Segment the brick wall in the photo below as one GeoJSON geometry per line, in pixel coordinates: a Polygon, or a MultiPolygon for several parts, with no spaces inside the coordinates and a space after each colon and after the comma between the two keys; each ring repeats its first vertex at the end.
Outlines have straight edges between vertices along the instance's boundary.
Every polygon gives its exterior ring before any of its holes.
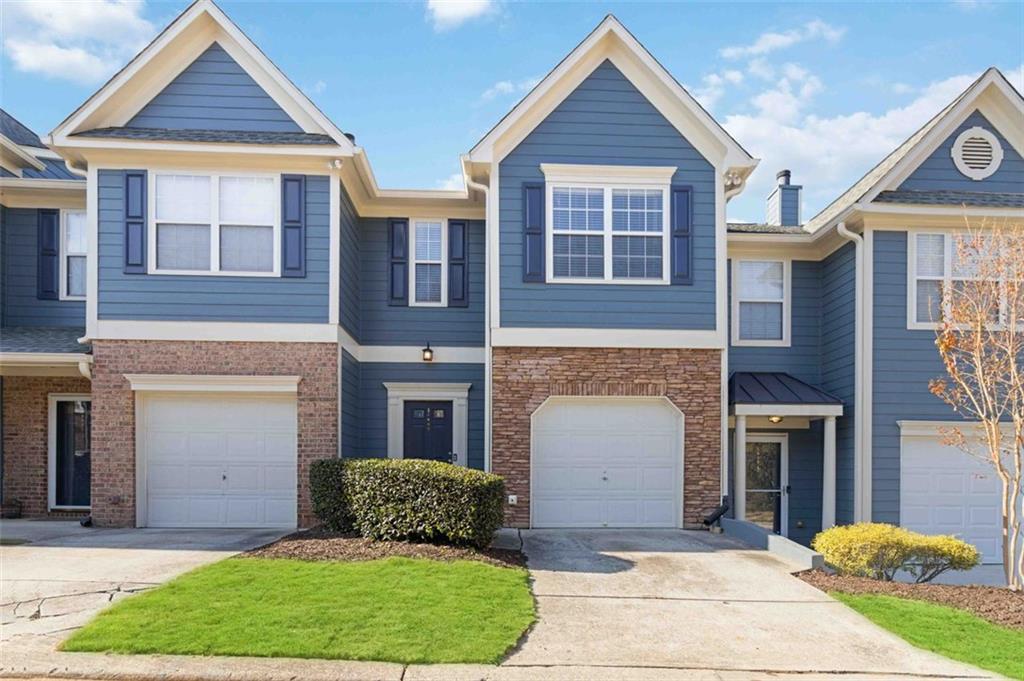
{"type": "Polygon", "coordinates": [[[688,349],[578,348],[552,348],[494,347],[493,352],[493,415],[492,471],[505,477],[508,493],[518,495],[518,505],[506,507],[506,522],[514,527],[529,526],[530,480],[530,416],[551,395],[610,396],[666,396],[685,414],[684,471],[684,524],[689,527],[698,525],[702,516],[720,503],[721,419],[721,351],[688,349]]]}
{"type": "MultiPolygon", "coordinates": [[[[82,377],[3,376],[3,496],[5,501],[15,499],[22,503],[22,514],[27,517],[47,516],[48,496],[48,396],[53,393],[89,394],[90,382],[82,377]]],[[[69,515],[58,512],[51,515],[69,515]]]]}
{"type": "Polygon", "coordinates": [[[301,528],[314,523],[309,497],[308,474],[311,461],[337,456],[337,346],[332,343],[180,342],[148,341],[93,341],[92,500],[94,522],[106,526],[132,526],[135,522],[135,424],[134,395],[124,374],[296,375],[301,377],[297,392],[298,434],[298,520],[301,528]]]}

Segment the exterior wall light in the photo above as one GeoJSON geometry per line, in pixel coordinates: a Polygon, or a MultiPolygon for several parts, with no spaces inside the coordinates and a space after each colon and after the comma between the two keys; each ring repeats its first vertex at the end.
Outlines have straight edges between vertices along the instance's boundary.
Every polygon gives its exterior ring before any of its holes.
{"type": "Polygon", "coordinates": [[[433,361],[434,356],[434,352],[431,348],[429,342],[428,342],[425,348],[422,349],[422,360],[425,362],[429,362],[433,361]]]}
{"type": "Polygon", "coordinates": [[[775,415],[776,416],[769,416],[768,419],[772,424],[777,424],[782,422],[784,417],[775,415]]]}

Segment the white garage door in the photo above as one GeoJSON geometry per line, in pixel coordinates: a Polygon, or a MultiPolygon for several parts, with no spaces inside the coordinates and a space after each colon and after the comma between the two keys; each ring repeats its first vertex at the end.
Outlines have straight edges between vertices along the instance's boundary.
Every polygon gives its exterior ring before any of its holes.
{"type": "Polygon", "coordinates": [[[900,509],[901,524],[909,529],[930,534],[953,534],[975,545],[982,554],[984,563],[1000,563],[1001,557],[1000,484],[994,470],[990,465],[955,448],[942,444],[940,435],[925,437],[914,436],[902,438],[900,509]]]}
{"type": "Polygon", "coordinates": [[[665,399],[627,398],[619,399],[551,398],[534,415],[532,425],[532,524],[536,527],[679,527],[681,523],[682,457],[682,415],[665,399]]]}
{"type": "Polygon", "coordinates": [[[146,473],[146,524],[151,527],[295,527],[297,516],[296,400],[294,396],[241,396],[230,394],[149,395],[142,399],[142,433],[146,473]]]}

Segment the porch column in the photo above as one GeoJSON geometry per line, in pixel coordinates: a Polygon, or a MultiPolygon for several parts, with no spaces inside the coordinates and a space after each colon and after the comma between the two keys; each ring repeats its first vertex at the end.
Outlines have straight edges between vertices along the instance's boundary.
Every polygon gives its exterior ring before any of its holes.
{"type": "Polygon", "coordinates": [[[735,520],[745,520],[745,512],[746,502],[745,495],[747,486],[746,477],[746,415],[735,415],[735,459],[734,482],[734,493],[733,506],[735,520]]]}
{"type": "Polygon", "coordinates": [[[826,416],[824,422],[822,501],[822,530],[830,528],[836,524],[836,501],[835,497],[836,483],[836,416],[826,416]]]}

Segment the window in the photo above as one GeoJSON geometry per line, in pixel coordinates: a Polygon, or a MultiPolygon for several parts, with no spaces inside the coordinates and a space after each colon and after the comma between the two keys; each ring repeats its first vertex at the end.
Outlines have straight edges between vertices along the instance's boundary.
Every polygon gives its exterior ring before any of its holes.
{"type": "Polygon", "coordinates": [[[157,273],[269,276],[279,274],[279,193],[278,178],[273,176],[229,176],[186,174],[154,174],[150,190],[152,196],[150,252],[151,271],[157,273]]]}
{"type": "MultiPolygon", "coordinates": [[[[943,288],[949,286],[954,293],[965,288],[966,282],[979,281],[977,265],[969,261],[960,261],[955,233],[929,233],[919,232],[910,234],[908,273],[910,273],[908,291],[908,329],[931,329],[941,321],[943,288]]],[[[998,323],[999,319],[992,319],[993,323],[998,323]]]]}
{"type": "Polygon", "coordinates": [[[790,265],[789,261],[733,260],[733,307],[732,342],[736,345],[789,346],[789,331],[790,265]]]}
{"type": "Polygon", "coordinates": [[[447,289],[447,279],[445,275],[447,250],[447,239],[444,219],[414,219],[410,221],[412,228],[412,261],[410,269],[410,288],[413,294],[410,305],[433,306],[442,306],[446,305],[447,289]]]}
{"type": "Polygon", "coordinates": [[[87,232],[86,225],[86,212],[77,210],[64,210],[61,215],[61,281],[60,298],[66,300],[84,300],[86,295],[87,232]]]}

